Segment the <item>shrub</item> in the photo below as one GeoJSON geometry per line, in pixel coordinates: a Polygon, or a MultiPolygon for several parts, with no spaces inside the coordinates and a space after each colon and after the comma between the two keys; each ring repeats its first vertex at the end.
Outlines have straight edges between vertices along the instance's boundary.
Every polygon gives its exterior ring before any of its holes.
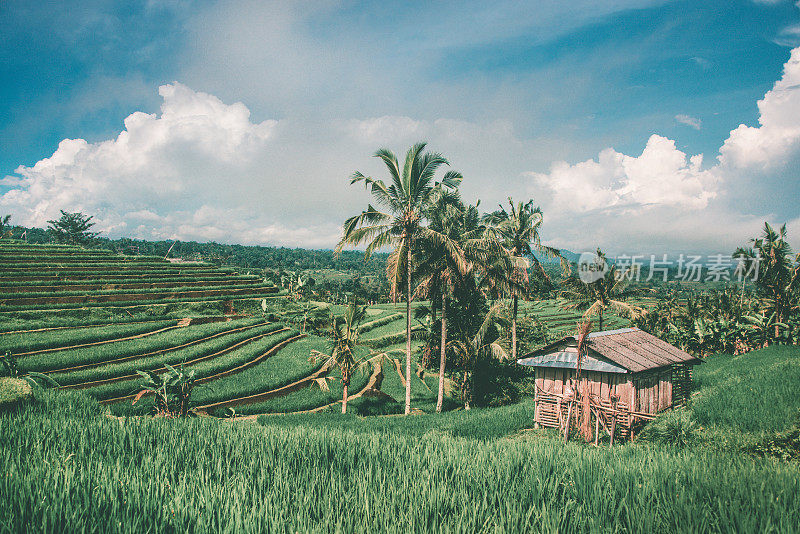
{"type": "Polygon", "coordinates": [[[493,407],[511,404],[518,402],[522,395],[522,386],[530,375],[529,371],[513,362],[499,361],[493,358],[482,358],[477,363],[473,375],[473,400],[475,405],[480,406],[493,407]]]}
{"type": "Polygon", "coordinates": [[[31,385],[26,381],[22,379],[4,377],[0,379],[0,413],[8,411],[14,408],[24,401],[31,398],[34,394],[31,385]]]}
{"type": "Polygon", "coordinates": [[[665,413],[646,426],[638,438],[643,441],[682,448],[697,444],[701,439],[701,428],[692,418],[691,414],[685,410],[673,410],[665,413]]]}

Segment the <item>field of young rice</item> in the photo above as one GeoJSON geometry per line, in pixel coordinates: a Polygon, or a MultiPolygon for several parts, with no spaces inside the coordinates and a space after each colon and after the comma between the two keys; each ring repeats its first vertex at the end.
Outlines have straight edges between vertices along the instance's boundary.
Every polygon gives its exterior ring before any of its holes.
{"type": "MultiPolygon", "coordinates": [[[[325,429],[327,421],[355,419],[338,415],[308,417],[303,425],[297,417],[287,419],[292,425],[258,425],[203,419],[111,419],[101,414],[97,406],[79,396],[47,393],[43,402],[0,417],[0,531],[82,531],[100,528],[120,532],[166,531],[173,532],[533,532],[617,531],[637,532],[711,531],[740,532],[796,532],[800,527],[800,471],[796,465],[706,452],[676,452],[648,447],[588,448],[538,436],[528,440],[503,436],[512,426],[481,426],[501,433],[480,439],[453,436],[433,425],[421,435],[402,427],[364,434],[339,424],[325,429]]],[[[514,409],[424,416],[441,421],[446,428],[452,416],[465,426],[490,419],[509,420],[514,409]]],[[[414,417],[399,419],[413,426],[414,417]]]]}

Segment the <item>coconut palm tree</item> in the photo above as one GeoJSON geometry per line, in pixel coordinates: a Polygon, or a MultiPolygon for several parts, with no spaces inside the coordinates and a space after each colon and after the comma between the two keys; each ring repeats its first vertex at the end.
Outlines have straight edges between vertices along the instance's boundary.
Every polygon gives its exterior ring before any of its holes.
{"type": "MultiPolygon", "coordinates": [[[[566,309],[582,310],[586,319],[597,315],[599,331],[603,331],[603,318],[605,313],[614,312],[634,317],[639,316],[640,310],[626,301],[630,297],[638,293],[629,286],[632,277],[630,267],[621,273],[616,266],[612,264],[603,277],[591,283],[585,283],[576,276],[572,275],[564,281],[561,296],[572,303],[565,305],[566,309]]],[[[601,261],[606,262],[605,256],[599,248],[596,254],[601,261]]]]}
{"type": "Polygon", "coordinates": [[[449,165],[448,161],[438,153],[425,152],[426,143],[419,143],[408,149],[402,171],[395,155],[387,149],[379,149],[374,156],[382,160],[390,174],[390,183],[367,176],[357,171],[351,177],[351,184],[363,182],[379,206],[385,207],[387,211],[382,211],[370,204],[362,213],[346,220],[343,229],[343,235],[336,249],[337,253],[346,245],[356,245],[366,242],[365,259],[369,258],[374,251],[386,247],[393,247],[392,261],[388,262],[387,271],[393,298],[396,299],[404,285],[406,305],[406,374],[405,413],[409,414],[411,410],[411,314],[413,262],[412,257],[417,242],[422,239],[438,242],[449,248],[454,246],[439,233],[425,227],[425,216],[436,197],[438,189],[456,189],[462,180],[461,174],[454,171],[446,172],[439,183],[434,180],[436,172],[444,165],[449,165]]]}
{"type": "MultiPolygon", "coordinates": [[[[487,232],[500,238],[511,255],[516,258],[513,277],[517,279],[517,285],[527,288],[528,284],[528,268],[531,263],[535,273],[546,281],[550,279],[533,252],[538,252],[553,258],[560,258],[563,270],[568,273],[569,267],[568,263],[557,248],[546,246],[541,243],[540,228],[543,221],[543,212],[538,206],[534,206],[534,200],[515,203],[510,196],[508,200],[509,206],[508,210],[501,205],[499,209],[484,216],[484,221],[487,225],[487,232]]],[[[516,327],[518,311],[518,298],[526,293],[514,290],[511,294],[512,299],[511,354],[512,360],[517,358],[517,342],[516,327]]]]}
{"type": "Polygon", "coordinates": [[[477,205],[465,205],[456,192],[441,191],[427,215],[430,229],[445,237],[441,240],[421,240],[417,262],[417,276],[419,280],[416,293],[421,296],[440,297],[441,319],[440,323],[441,331],[440,344],[439,387],[436,411],[440,412],[443,405],[444,382],[446,365],[447,328],[447,314],[450,298],[458,286],[465,286],[465,278],[472,277],[486,265],[506,260],[506,273],[511,270],[512,263],[501,243],[485,232],[481,224],[477,205]]]}

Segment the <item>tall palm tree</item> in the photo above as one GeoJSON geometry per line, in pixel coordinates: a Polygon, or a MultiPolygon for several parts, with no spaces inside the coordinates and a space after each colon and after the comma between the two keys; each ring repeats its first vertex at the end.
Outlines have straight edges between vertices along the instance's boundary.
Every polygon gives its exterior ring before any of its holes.
{"type": "MultiPolygon", "coordinates": [[[[456,192],[441,191],[427,215],[430,229],[442,235],[445,239],[434,241],[423,239],[420,243],[417,264],[418,280],[417,295],[440,298],[441,320],[439,383],[436,411],[442,412],[446,359],[448,307],[450,298],[458,286],[464,286],[464,278],[474,276],[476,272],[491,262],[498,262],[507,256],[506,251],[498,241],[485,233],[480,221],[477,205],[465,205],[456,192]]],[[[507,267],[511,266],[510,258],[508,258],[507,267]]]]}
{"type": "Polygon", "coordinates": [[[774,338],[778,338],[791,309],[791,298],[800,288],[800,269],[793,261],[791,248],[787,240],[786,226],[784,224],[777,232],[766,222],[761,236],[752,240],[753,248],[760,260],[758,279],[754,282],[767,302],[767,308],[766,315],[775,314],[774,338]]]}
{"type": "MultiPolygon", "coordinates": [[[[635,317],[640,313],[639,309],[625,301],[637,292],[629,287],[631,276],[630,268],[620,273],[616,266],[612,264],[603,277],[593,282],[586,284],[573,274],[565,280],[560,296],[572,302],[565,307],[569,309],[583,310],[586,318],[597,316],[599,330],[602,331],[604,313],[615,312],[635,317]]],[[[596,255],[605,263],[605,256],[599,248],[596,255]]]]}
{"type": "Polygon", "coordinates": [[[366,315],[366,306],[359,306],[351,301],[343,317],[337,317],[333,319],[332,330],[333,341],[330,356],[317,351],[311,351],[314,358],[320,357],[331,361],[333,365],[339,368],[342,378],[343,387],[342,414],[346,413],[350,382],[354,371],[358,369],[366,360],[356,360],[354,353],[359,334],[359,328],[366,315]]]}
{"type": "MultiPolygon", "coordinates": [[[[560,258],[562,267],[565,272],[569,271],[569,264],[557,248],[546,246],[541,243],[540,228],[543,221],[543,213],[539,206],[535,206],[532,199],[525,203],[521,202],[515,203],[510,196],[508,200],[509,206],[508,210],[501,205],[498,210],[485,215],[484,220],[487,225],[487,231],[500,237],[511,255],[517,259],[513,273],[519,285],[528,288],[528,267],[530,262],[536,274],[546,280],[550,279],[541,264],[535,256],[534,251],[553,258],[560,258]]],[[[514,290],[511,294],[512,300],[512,315],[511,335],[512,341],[511,354],[512,360],[517,358],[517,332],[518,298],[526,293],[514,290]]]]}
{"type": "Polygon", "coordinates": [[[405,285],[406,313],[406,374],[405,413],[409,414],[411,410],[411,313],[413,262],[412,256],[416,242],[422,239],[441,242],[450,249],[455,245],[447,241],[441,234],[426,227],[424,223],[425,215],[435,198],[437,189],[456,189],[462,180],[461,174],[454,171],[447,171],[440,182],[433,181],[439,167],[450,164],[442,155],[425,151],[426,143],[419,143],[408,149],[402,171],[395,155],[387,149],[380,149],[374,155],[383,161],[390,174],[390,185],[381,180],[369,177],[357,171],[351,177],[351,184],[363,182],[370,191],[377,204],[386,208],[386,212],[380,210],[370,204],[362,213],[346,220],[343,229],[343,235],[336,249],[337,253],[346,245],[356,245],[366,242],[365,259],[369,258],[374,251],[386,247],[395,247],[387,267],[387,273],[394,299],[401,292],[400,287],[405,285]]]}

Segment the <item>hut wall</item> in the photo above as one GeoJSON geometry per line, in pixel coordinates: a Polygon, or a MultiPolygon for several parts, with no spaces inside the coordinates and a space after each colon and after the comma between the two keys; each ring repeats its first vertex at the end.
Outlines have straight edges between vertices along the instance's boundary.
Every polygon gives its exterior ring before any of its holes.
{"type": "Polygon", "coordinates": [[[673,404],[676,406],[684,406],[690,395],[692,386],[692,365],[688,364],[674,364],[671,368],[671,379],[673,394],[673,404]]]}
{"type": "MultiPolygon", "coordinates": [[[[627,404],[630,397],[632,385],[627,375],[612,373],[606,373],[590,371],[583,374],[582,382],[587,385],[591,394],[604,400],[610,400],[612,395],[616,395],[627,404]]],[[[567,382],[575,377],[575,370],[564,368],[536,368],[536,387],[543,392],[564,395],[564,387],[567,382]]]]}
{"type": "Polygon", "coordinates": [[[633,407],[634,411],[651,414],[655,414],[673,406],[673,369],[667,368],[637,374],[634,378],[633,382],[633,386],[635,390],[633,397],[633,407]]]}
{"type": "MultiPolygon", "coordinates": [[[[588,388],[589,392],[596,397],[605,408],[611,410],[615,408],[620,411],[613,416],[616,420],[616,435],[620,438],[625,438],[629,436],[632,420],[626,413],[629,408],[629,403],[634,390],[630,375],[626,374],[591,372],[587,372],[582,375],[582,385],[588,388]],[[611,395],[618,395],[617,403],[612,403],[611,395]]],[[[535,409],[535,421],[546,427],[559,428],[561,423],[567,419],[569,403],[559,396],[564,394],[564,386],[570,378],[575,378],[575,369],[553,368],[537,368],[535,374],[537,390],[535,409]]]]}

